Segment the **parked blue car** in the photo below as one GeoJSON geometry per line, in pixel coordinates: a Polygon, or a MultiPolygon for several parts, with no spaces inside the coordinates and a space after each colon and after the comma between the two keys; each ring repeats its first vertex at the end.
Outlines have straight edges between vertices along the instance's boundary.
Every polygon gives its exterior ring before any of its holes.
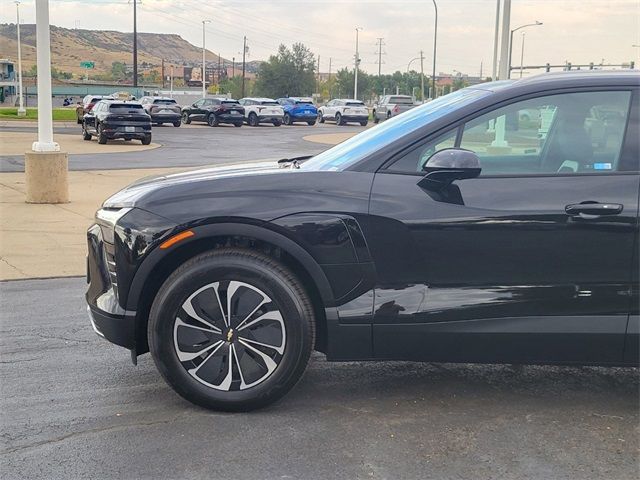
{"type": "Polygon", "coordinates": [[[317,109],[310,98],[296,97],[288,97],[286,98],[280,98],[276,100],[279,104],[283,106],[284,114],[283,123],[286,125],[291,125],[295,122],[305,122],[311,126],[315,125],[317,118],[317,109]]]}

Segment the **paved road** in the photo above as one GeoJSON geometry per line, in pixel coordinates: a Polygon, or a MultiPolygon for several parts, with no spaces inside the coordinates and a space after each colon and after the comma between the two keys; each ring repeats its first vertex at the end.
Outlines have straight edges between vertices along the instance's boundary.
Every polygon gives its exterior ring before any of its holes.
{"type": "Polygon", "coordinates": [[[635,479],[638,469],[638,371],[622,369],[448,365],[415,364],[402,362],[329,364],[316,354],[301,384],[279,404],[251,414],[220,414],[199,409],[180,399],[164,384],[147,354],[134,368],[125,351],[98,338],[89,326],[82,298],[85,286],[83,278],[0,282],[1,311],[0,336],[1,419],[0,477],[4,479],[127,479],[131,478],[274,479],[499,479],[635,479]]]}
{"type": "MultiPolygon", "coordinates": [[[[74,170],[89,170],[170,167],[184,167],[259,160],[264,159],[277,159],[295,156],[316,154],[331,146],[302,140],[304,136],[315,134],[343,133],[363,131],[362,127],[349,125],[339,127],[328,124],[317,125],[313,127],[301,125],[274,127],[267,124],[256,128],[245,126],[241,128],[230,126],[211,127],[194,124],[177,128],[171,126],[153,127],[153,141],[164,146],[159,149],[129,153],[73,155],[69,155],[69,169],[74,170]]],[[[0,172],[24,171],[24,156],[0,156],[0,172]]],[[[80,135],[79,128],[56,128],[55,133],[80,135]]],[[[34,127],[11,127],[2,128],[6,131],[34,131],[34,127]]]]}

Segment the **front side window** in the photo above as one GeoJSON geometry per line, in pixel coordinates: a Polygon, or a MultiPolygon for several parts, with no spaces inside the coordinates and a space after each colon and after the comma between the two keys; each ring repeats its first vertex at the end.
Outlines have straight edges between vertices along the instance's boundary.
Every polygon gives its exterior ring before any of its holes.
{"type": "Polygon", "coordinates": [[[623,91],[606,92],[585,92],[553,95],[515,103],[479,117],[465,125],[459,147],[472,150],[479,156],[482,168],[482,175],[511,174],[553,174],[602,173],[617,170],[629,108],[631,93],[623,91]]]}
{"type": "Polygon", "coordinates": [[[204,99],[197,100],[194,104],[195,107],[202,107],[204,105],[205,101],[204,99]]]}
{"type": "Polygon", "coordinates": [[[617,171],[629,109],[631,91],[610,91],[606,92],[584,92],[552,95],[521,101],[495,110],[469,121],[462,126],[462,136],[458,135],[458,128],[441,135],[436,139],[411,150],[389,167],[389,171],[410,172],[421,172],[428,158],[439,150],[455,147],[473,151],[478,155],[482,169],[481,176],[496,175],[515,175],[604,173],[617,171]]]}

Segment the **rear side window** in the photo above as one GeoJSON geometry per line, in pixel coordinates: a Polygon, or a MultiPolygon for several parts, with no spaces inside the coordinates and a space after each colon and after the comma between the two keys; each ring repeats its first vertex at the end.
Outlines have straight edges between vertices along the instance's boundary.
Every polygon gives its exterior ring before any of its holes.
{"type": "Polygon", "coordinates": [[[109,112],[121,114],[126,113],[140,113],[143,109],[142,105],[138,104],[129,104],[121,103],[123,104],[114,103],[109,106],[109,112]]]}

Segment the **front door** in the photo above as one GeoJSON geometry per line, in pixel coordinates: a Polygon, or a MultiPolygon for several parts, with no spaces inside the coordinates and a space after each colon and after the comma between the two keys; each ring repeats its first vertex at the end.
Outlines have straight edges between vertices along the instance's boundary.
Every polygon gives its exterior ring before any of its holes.
{"type": "Polygon", "coordinates": [[[498,362],[621,363],[630,302],[632,257],[637,226],[639,176],[637,155],[625,147],[624,135],[638,135],[627,126],[629,114],[638,115],[631,107],[632,91],[574,92],[523,100],[477,117],[406,152],[394,164],[376,174],[371,196],[369,241],[379,278],[375,291],[374,348],[376,356],[428,360],[498,362]],[[422,166],[433,152],[448,147],[466,148],[478,154],[483,170],[479,178],[458,181],[446,192],[435,193],[419,187],[422,166]]]}

